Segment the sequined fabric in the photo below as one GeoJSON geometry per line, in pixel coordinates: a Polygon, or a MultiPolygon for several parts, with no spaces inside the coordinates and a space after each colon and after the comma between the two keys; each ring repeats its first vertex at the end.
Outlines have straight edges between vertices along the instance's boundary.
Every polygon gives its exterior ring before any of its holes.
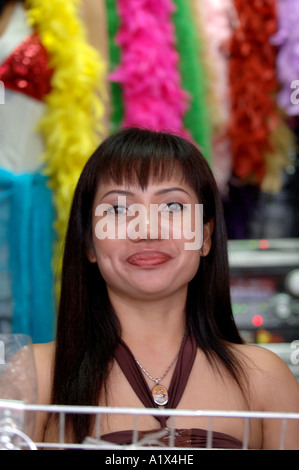
{"type": "Polygon", "coordinates": [[[26,38],[3,63],[0,67],[0,79],[7,88],[20,92],[40,101],[43,101],[44,97],[51,91],[51,79],[53,71],[48,64],[49,59],[47,52],[36,33],[26,38]]]}

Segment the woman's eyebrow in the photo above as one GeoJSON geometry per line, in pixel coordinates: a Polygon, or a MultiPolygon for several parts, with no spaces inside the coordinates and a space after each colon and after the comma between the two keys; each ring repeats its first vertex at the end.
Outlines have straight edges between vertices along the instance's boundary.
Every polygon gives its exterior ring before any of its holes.
{"type": "MultiPolygon", "coordinates": [[[[169,192],[180,191],[190,196],[190,195],[187,191],[182,188],[178,187],[169,187],[160,189],[153,194],[158,195],[164,194],[169,192]]],[[[103,198],[111,194],[119,194],[129,196],[134,196],[134,193],[130,191],[118,189],[114,189],[109,191],[103,195],[103,198]]]]}
{"type": "Polygon", "coordinates": [[[133,196],[135,194],[129,191],[116,189],[115,190],[111,190],[104,194],[103,197],[103,198],[111,194],[120,194],[129,196],[133,196]]]}
{"type": "Polygon", "coordinates": [[[172,187],[168,188],[164,188],[154,193],[157,195],[158,195],[166,193],[175,191],[179,191],[183,192],[189,196],[191,195],[187,192],[187,191],[180,187],[172,187]]]}

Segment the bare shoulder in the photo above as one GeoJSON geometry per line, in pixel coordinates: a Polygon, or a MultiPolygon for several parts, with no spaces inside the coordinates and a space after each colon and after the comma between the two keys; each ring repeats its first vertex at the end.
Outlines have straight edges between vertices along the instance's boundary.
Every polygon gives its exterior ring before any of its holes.
{"type": "Polygon", "coordinates": [[[33,344],[33,350],[36,368],[37,379],[38,387],[38,399],[39,403],[46,404],[50,403],[51,390],[52,384],[53,371],[53,367],[55,352],[55,342],[40,344],[33,344]]]}
{"type": "Polygon", "coordinates": [[[43,369],[53,363],[55,352],[55,341],[47,343],[35,344],[33,346],[33,351],[36,364],[36,367],[39,368],[43,369]]]}
{"type": "MultiPolygon", "coordinates": [[[[299,385],[295,377],[289,368],[279,356],[263,347],[245,345],[239,346],[231,346],[243,362],[249,380],[250,390],[251,409],[258,411],[285,413],[293,413],[299,414],[299,385]]],[[[263,419],[262,430],[262,449],[279,449],[282,444],[284,449],[299,449],[298,437],[299,433],[299,419],[288,419],[285,432],[282,434],[282,419],[263,419]]]]}
{"type": "Polygon", "coordinates": [[[52,360],[55,352],[55,341],[52,341],[52,342],[36,344],[33,344],[33,348],[35,359],[40,360],[52,360]]]}
{"type": "Polygon", "coordinates": [[[291,372],[289,368],[279,356],[265,347],[253,345],[232,345],[233,349],[236,350],[241,360],[243,360],[248,369],[249,374],[254,374],[256,379],[258,374],[266,380],[273,380],[276,378],[283,377],[297,383],[294,376],[291,372]]]}
{"type": "Polygon", "coordinates": [[[261,346],[249,345],[234,345],[233,348],[238,351],[240,359],[243,360],[249,380],[253,387],[256,395],[258,404],[260,408],[265,410],[294,411],[299,412],[299,385],[295,377],[289,368],[279,356],[271,351],[261,346]]]}
{"type": "MultiPolygon", "coordinates": [[[[280,357],[269,349],[262,346],[246,344],[242,345],[233,345],[232,347],[237,351],[245,358],[245,361],[248,361],[248,365],[257,365],[259,369],[264,369],[269,370],[269,367],[275,370],[278,368],[280,372],[285,371],[290,371],[288,367],[280,357]]],[[[291,355],[291,349],[290,352],[291,355]]]]}

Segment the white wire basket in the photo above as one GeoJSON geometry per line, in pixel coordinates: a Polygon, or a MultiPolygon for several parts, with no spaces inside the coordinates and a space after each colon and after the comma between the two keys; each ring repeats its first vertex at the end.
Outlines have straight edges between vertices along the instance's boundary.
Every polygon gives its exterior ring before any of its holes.
{"type": "Polygon", "coordinates": [[[218,418],[240,418],[244,419],[243,444],[242,450],[249,450],[250,420],[256,418],[266,420],[280,419],[281,429],[280,442],[278,450],[284,450],[287,425],[292,420],[299,420],[299,413],[228,411],[204,410],[186,410],[129,408],[109,407],[75,406],[53,405],[36,405],[26,404],[22,402],[6,400],[0,400],[0,450],[6,450],[27,449],[31,450],[46,449],[52,449],[103,450],[140,450],[157,449],[161,450],[161,444],[164,450],[180,450],[175,445],[175,422],[177,417],[208,417],[207,442],[206,447],[197,450],[208,450],[213,449],[213,419],[218,418]],[[28,412],[45,412],[59,415],[59,436],[57,442],[35,442],[23,431],[24,417],[28,412]],[[118,445],[101,439],[100,428],[102,416],[107,414],[134,415],[134,426],[132,443],[128,445],[118,445]],[[97,438],[87,437],[81,444],[65,442],[65,430],[66,416],[68,414],[84,414],[95,415],[95,426],[97,438]],[[167,429],[168,437],[168,445],[159,441],[163,434],[163,430],[159,430],[139,440],[138,421],[140,416],[151,415],[169,416],[170,423],[167,429]]]}

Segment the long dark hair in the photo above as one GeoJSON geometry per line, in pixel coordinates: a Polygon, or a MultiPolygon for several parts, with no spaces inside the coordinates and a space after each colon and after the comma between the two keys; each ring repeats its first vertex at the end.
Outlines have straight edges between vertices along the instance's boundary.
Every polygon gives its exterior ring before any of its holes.
{"type": "MultiPolygon", "coordinates": [[[[208,164],[196,146],[181,137],[166,133],[134,128],[129,128],[110,136],[98,147],[87,163],[78,182],[73,201],[66,238],[63,264],[61,294],[57,329],[55,367],[52,400],[54,404],[85,405],[97,405],[107,377],[117,343],[121,334],[120,324],[108,297],[105,283],[96,264],[89,262],[86,255],[92,236],[92,208],[98,185],[104,181],[127,182],[137,182],[144,189],[152,174],[157,180],[169,177],[173,169],[179,165],[185,180],[194,188],[203,207],[203,218],[204,224],[214,218],[214,229],[212,239],[212,247],[208,255],[202,259],[197,274],[189,284],[186,307],[187,324],[197,343],[214,366],[221,361],[240,386],[243,368],[227,346],[227,342],[241,344],[242,340],[236,327],[231,309],[226,231],[221,202],[216,183],[208,164]]],[[[91,417],[87,416],[70,416],[70,427],[77,442],[81,441],[91,431],[91,417]]]]}

